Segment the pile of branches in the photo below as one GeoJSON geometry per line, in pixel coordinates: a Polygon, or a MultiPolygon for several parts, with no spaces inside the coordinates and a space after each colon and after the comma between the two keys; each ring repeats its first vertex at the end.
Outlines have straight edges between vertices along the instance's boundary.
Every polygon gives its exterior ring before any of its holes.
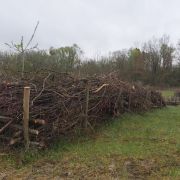
{"type": "Polygon", "coordinates": [[[31,144],[34,144],[40,146],[47,146],[53,140],[62,135],[66,135],[73,134],[75,131],[85,129],[92,129],[111,117],[115,117],[127,112],[139,112],[146,111],[152,108],[157,108],[165,106],[165,103],[160,93],[153,90],[145,88],[141,86],[121,81],[116,75],[112,74],[99,77],[90,77],[83,79],[73,77],[67,74],[50,73],[48,74],[39,74],[34,77],[36,78],[20,81],[3,81],[0,85],[0,140],[5,146],[9,145],[10,146],[23,143],[23,90],[24,86],[30,86],[31,90],[30,103],[30,118],[29,125],[30,127],[29,131],[31,144]]]}

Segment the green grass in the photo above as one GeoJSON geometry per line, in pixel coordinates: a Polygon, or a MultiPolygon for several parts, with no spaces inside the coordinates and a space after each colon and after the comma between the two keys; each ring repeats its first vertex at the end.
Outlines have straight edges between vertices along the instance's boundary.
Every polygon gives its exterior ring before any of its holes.
{"type": "Polygon", "coordinates": [[[36,177],[43,176],[45,171],[49,173],[45,174],[50,178],[58,176],[59,177],[68,177],[76,179],[83,178],[111,179],[113,177],[117,177],[126,179],[128,177],[160,179],[165,178],[176,179],[180,179],[180,106],[177,107],[169,107],[159,110],[155,110],[141,115],[133,114],[125,114],[120,118],[110,121],[100,128],[97,131],[93,136],[79,137],[72,142],[65,141],[61,141],[49,149],[41,152],[33,151],[24,154],[20,166],[17,162],[17,159],[8,156],[3,159],[2,167],[6,166],[14,169],[18,164],[21,169],[15,169],[16,173],[26,177],[28,171],[33,172],[31,176],[36,177]],[[34,167],[38,167],[40,169],[38,172],[34,171],[34,167]]]}
{"type": "Polygon", "coordinates": [[[175,96],[174,95],[174,91],[172,90],[162,90],[161,92],[163,97],[168,98],[175,96]]]}

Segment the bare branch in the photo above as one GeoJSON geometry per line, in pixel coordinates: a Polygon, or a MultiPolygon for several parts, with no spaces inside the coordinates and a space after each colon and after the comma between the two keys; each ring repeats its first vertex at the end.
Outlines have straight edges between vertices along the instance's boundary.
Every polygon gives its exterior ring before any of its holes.
{"type": "Polygon", "coordinates": [[[36,25],[33,33],[30,39],[25,48],[25,51],[31,43],[34,37],[38,27],[39,23],[39,20],[36,25]]]}
{"type": "Polygon", "coordinates": [[[45,84],[48,79],[51,75],[51,73],[49,73],[47,77],[44,79],[43,84],[42,90],[40,92],[32,101],[31,104],[33,105],[35,100],[40,97],[43,92],[45,88],[45,84]]]}

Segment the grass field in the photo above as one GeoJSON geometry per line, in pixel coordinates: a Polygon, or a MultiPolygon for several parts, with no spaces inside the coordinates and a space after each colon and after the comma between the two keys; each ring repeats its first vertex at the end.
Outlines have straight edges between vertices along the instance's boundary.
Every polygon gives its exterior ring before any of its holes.
{"type": "Polygon", "coordinates": [[[79,137],[70,142],[66,141],[62,141],[53,146],[51,149],[39,152],[32,151],[28,153],[14,156],[5,155],[1,155],[0,180],[2,175],[10,179],[21,178],[54,179],[62,178],[67,179],[136,179],[180,179],[180,106],[177,107],[168,107],[160,110],[156,110],[140,115],[130,114],[126,114],[119,118],[114,120],[110,123],[105,124],[102,128],[97,130],[91,137],[79,137]]]}
{"type": "Polygon", "coordinates": [[[175,96],[174,95],[174,91],[172,90],[162,90],[161,92],[163,97],[168,98],[175,96]]]}

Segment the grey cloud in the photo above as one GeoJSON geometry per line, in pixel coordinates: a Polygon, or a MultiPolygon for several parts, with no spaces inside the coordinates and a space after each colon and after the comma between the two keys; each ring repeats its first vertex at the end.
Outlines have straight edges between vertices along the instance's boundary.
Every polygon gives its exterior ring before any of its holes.
{"type": "Polygon", "coordinates": [[[179,8],[180,4],[180,0],[100,0],[15,0],[17,1],[9,0],[1,0],[0,13],[0,48],[4,48],[3,43],[12,41],[10,40],[18,41],[22,34],[27,39],[31,34],[38,19],[40,23],[34,42],[38,42],[40,48],[48,48],[51,46],[60,47],[58,46],[69,45],[76,43],[85,51],[88,56],[92,56],[97,52],[105,53],[106,52],[124,48],[129,48],[136,42],[141,42],[146,41],[153,36],[157,36],[158,37],[166,33],[170,35],[173,43],[176,43],[180,36],[180,13],[179,8]]]}

